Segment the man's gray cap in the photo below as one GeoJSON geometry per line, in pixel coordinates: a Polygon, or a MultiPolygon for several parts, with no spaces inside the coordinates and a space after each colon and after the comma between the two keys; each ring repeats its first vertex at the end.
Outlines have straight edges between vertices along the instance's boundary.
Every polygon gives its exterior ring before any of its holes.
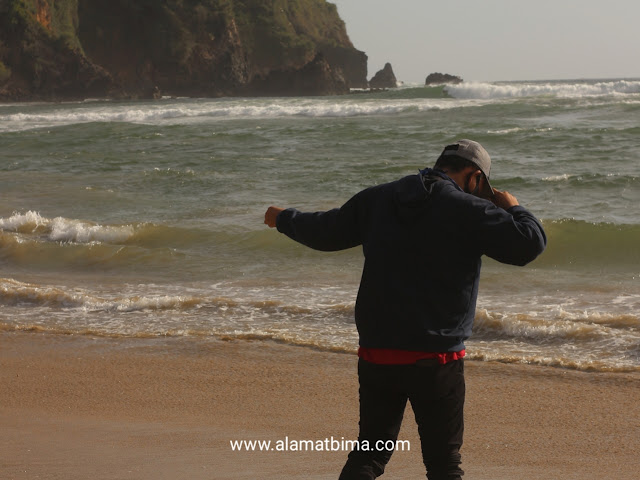
{"type": "Polygon", "coordinates": [[[440,156],[456,156],[467,160],[475,164],[481,170],[485,177],[486,181],[486,186],[482,193],[484,197],[489,198],[493,196],[493,190],[489,182],[491,166],[491,159],[489,154],[480,143],[467,139],[461,139],[452,144],[446,146],[440,156]]]}

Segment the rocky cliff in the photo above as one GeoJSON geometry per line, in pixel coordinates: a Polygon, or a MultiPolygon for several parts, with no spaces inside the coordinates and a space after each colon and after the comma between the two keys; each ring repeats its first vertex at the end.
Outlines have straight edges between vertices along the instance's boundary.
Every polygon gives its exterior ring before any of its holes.
{"type": "Polygon", "coordinates": [[[0,99],[51,99],[101,97],[148,97],[154,94],[199,96],[297,94],[316,95],[346,92],[349,88],[366,86],[367,56],[353,46],[334,5],[322,0],[90,0],[0,0],[0,99]]]}

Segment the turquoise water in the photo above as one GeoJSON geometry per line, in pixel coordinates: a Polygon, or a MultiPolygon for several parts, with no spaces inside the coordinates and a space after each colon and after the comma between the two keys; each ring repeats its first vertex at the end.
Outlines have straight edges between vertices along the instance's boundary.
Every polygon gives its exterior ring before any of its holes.
{"type": "Polygon", "coordinates": [[[542,220],[549,235],[549,249],[524,270],[485,261],[474,338],[467,344],[470,358],[604,370],[640,370],[640,81],[632,80],[472,84],[444,87],[408,87],[381,93],[315,98],[207,99],[164,99],[160,101],[0,105],[0,329],[142,337],[161,335],[247,339],[268,339],[341,351],[356,351],[357,339],[352,316],[362,259],[359,249],[329,254],[307,250],[262,225],[264,210],[271,204],[317,210],[339,206],[360,189],[407,175],[432,164],[444,145],[462,136],[480,141],[493,156],[492,184],[513,193],[542,220]]]}

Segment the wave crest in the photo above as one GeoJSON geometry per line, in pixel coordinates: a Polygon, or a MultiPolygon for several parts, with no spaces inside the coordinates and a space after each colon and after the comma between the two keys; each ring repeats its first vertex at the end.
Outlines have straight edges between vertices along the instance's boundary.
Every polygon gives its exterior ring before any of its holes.
{"type": "Polygon", "coordinates": [[[614,81],[590,82],[558,82],[538,83],[540,82],[503,84],[497,83],[464,83],[457,85],[447,85],[444,90],[451,96],[458,99],[494,99],[517,98],[547,96],[562,98],[575,98],[640,94],[640,81],[632,80],[618,80],[614,81]]]}
{"type": "Polygon", "coordinates": [[[126,312],[172,310],[187,310],[196,308],[203,302],[203,298],[181,295],[168,295],[136,296],[110,299],[100,298],[81,291],[67,290],[57,287],[32,284],[6,278],[0,280],[0,305],[13,306],[47,307],[57,309],[82,309],[83,311],[126,312]]]}
{"type": "Polygon", "coordinates": [[[134,229],[133,225],[111,226],[99,225],[84,221],[59,217],[51,219],[42,216],[37,212],[29,211],[23,214],[15,213],[10,218],[0,218],[0,230],[25,234],[34,234],[44,237],[49,241],[58,242],[88,243],[97,242],[113,244],[121,244],[134,235],[134,229]]]}
{"type": "Polygon", "coordinates": [[[543,222],[549,241],[547,249],[536,261],[538,265],[590,268],[606,266],[609,271],[631,271],[640,261],[640,251],[637,246],[640,239],[640,226],[608,223],[594,223],[571,219],[554,220],[543,222]]]}

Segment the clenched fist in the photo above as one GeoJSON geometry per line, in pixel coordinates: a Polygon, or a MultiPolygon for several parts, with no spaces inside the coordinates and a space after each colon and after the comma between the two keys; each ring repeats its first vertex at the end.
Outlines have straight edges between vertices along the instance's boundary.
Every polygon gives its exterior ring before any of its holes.
{"type": "Polygon", "coordinates": [[[285,209],[278,207],[274,206],[270,206],[266,211],[265,216],[264,223],[271,228],[276,227],[276,221],[278,214],[285,209]]]}

